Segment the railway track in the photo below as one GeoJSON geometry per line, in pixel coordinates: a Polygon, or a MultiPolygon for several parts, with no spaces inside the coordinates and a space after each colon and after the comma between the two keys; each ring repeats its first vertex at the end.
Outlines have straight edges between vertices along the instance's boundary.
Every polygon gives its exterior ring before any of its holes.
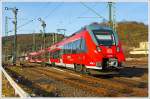
{"type": "Polygon", "coordinates": [[[32,75],[35,76],[39,76],[37,73],[36,75],[30,72],[27,72],[28,74],[28,76],[24,76],[27,75],[27,74],[24,74],[22,69],[21,73],[20,70],[18,73],[18,71],[7,68],[7,72],[9,72],[9,73],[16,82],[25,90],[27,91],[25,92],[28,92],[32,98],[33,97],[41,96],[44,97],[46,96],[55,97],[53,96],[57,97],[57,95],[55,93],[51,92],[48,91],[43,88],[42,87],[37,81],[37,83],[33,82],[34,81],[29,78],[31,77],[27,77],[32,75]]]}
{"type": "MultiPolygon", "coordinates": [[[[49,89],[45,89],[45,90],[44,93],[40,91],[41,92],[39,93],[37,89],[43,90],[45,88],[42,88],[43,85],[46,86],[50,85],[50,83],[46,83],[42,85],[40,84],[37,83],[39,82],[35,82],[41,79],[42,76],[42,78],[46,78],[48,79],[49,77],[49,80],[52,80],[53,78],[59,82],[64,82],[59,84],[63,84],[63,83],[67,84],[67,87],[65,88],[68,88],[68,86],[73,86],[74,88],[74,86],[80,90],[83,88],[87,95],[87,93],[91,93],[91,94],[87,96],[103,96],[108,92],[105,89],[101,88],[101,90],[96,89],[96,88],[94,89],[93,87],[89,87],[83,84],[75,83],[74,84],[74,80],[73,82],[71,78],[69,82],[67,81],[70,79],[66,78],[65,80],[62,80],[62,76],[60,76],[55,73],[56,74],[52,73],[51,72],[51,76],[49,72],[47,73],[43,71],[40,72],[37,68],[34,68],[30,67],[25,70],[29,70],[25,73],[23,73],[24,70],[18,74],[18,72],[16,75],[16,71],[15,71],[11,73],[15,74],[15,80],[17,76],[18,75],[21,79],[22,77],[27,79],[30,80],[30,84],[29,87],[34,88],[31,90],[35,91],[32,93],[35,93],[36,96],[45,96],[45,91],[48,96],[50,94],[47,91],[49,89]],[[57,78],[56,76],[54,77],[52,76],[57,75],[57,78]],[[37,78],[35,79],[30,79],[32,78],[37,78]],[[43,93],[44,95],[41,94],[40,93],[43,93]],[[31,75],[32,77],[29,76],[31,75]],[[88,90],[89,92],[86,91],[88,90]],[[36,88],[37,87],[39,88],[36,88]]],[[[23,83],[25,83],[25,86],[28,82],[27,80],[27,83],[25,80],[21,80],[26,82],[23,83]]],[[[69,94],[74,92],[75,91],[70,91],[70,93],[68,93],[69,94]]],[[[78,95],[81,96],[85,96],[84,94],[82,95],[78,95]]],[[[66,93],[66,95],[63,95],[65,96],[67,95],[68,96],[66,93]]],[[[19,69],[21,69],[20,66],[19,69]]],[[[53,94],[55,92],[54,90],[53,94]]],[[[59,95],[61,96],[60,93],[59,95]]],[[[70,96],[72,95],[69,95],[69,97],[70,96]]],[[[57,82],[56,84],[58,84],[57,82]]]]}
{"type": "Polygon", "coordinates": [[[109,91],[103,88],[97,88],[97,86],[91,86],[93,85],[89,86],[91,85],[86,85],[84,80],[80,80],[72,78],[66,77],[66,76],[61,74],[61,76],[59,73],[48,71],[44,69],[44,70],[32,68],[31,70],[36,71],[39,73],[40,73],[53,78],[57,80],[60,80],[66,83],[72,85],[70,86],[74,86],[77,87],[81,89],[82,87],[82,89],[87,91],[87,90],[94,93],[100,94],[105,96],[105,94],[106,96],[108,92],[109,91]]]}
{"type": "MultiPolygon", "coordinates": [[[[58,72],[56,69],[56,71],[49,69],[51,68],[46,68],[38,67],[38,71],[39,70],[49,73],[50,72],[56,74],[60,76],[61,75],[62,77],[62,75],[66,77],[71,77],[76,76],[77,79],[71,79],[71,81],[75,81],[73,83],[77,81],[79,81],[79,83],[84,85],[85,87],[85,85],[89,87],[90,84],[90,87],[92,86],[91,85],[96,85],[96,92],[97,90],[97,89],[99,90],[100,90],[102,89],[99,89],[97,88],[101,87],[103,88],[102,90],[104,90],[105,88],[105,92],[109,93],[109,91],[113,91],[117,93],[118,97],[120,95],[121,97],[123,93],[128,94],[135,95],[137,93],[142,92],[140,91],[144,92],[141,95],[143,95],[143,94],[144,93],[147,94],[147,92],[142,89],[139,88],[129,81],[126,82],[121,80],[124,80],[121,78],[120,80],[115,78],[116,79],[112,79],[108,80],[110,79],[105,80],[107,79],[102,79],[98,78],[85,75],[77,74],[76,74],[72,72],[71,73],[66,71],[63,71],[59,69],[58,70],[63,72],[58,72]],[[73,76],[70,76],[71,75],[73,76]],[[128,83],[129,82],[131,83],[128,83]]],[[[93,88],[91,88],[91,89],[95,89],[93,88]]]]}
{"type": "MultiPolygon", "coordinates": [[[[100,78],[92,76],[80,74],[75,72],[71,70],[66,69],[62,69],[55,67],[43,67],[34,65],[34,66],[28,68],[28,67],[24,68],[26,71],[26,68],[27,68],[29,74],[32,75],[37,76],[44,75],[47,79],[51,79],[51,78],[64,83],[69,86],[71,86],[75,88],[84,90],[86,92],[91,92],[98,95],[99,96],[146,96],[148,95],[147,90],[143,90],[143,88],[139,88],[138,86],[140,82],[134,82],[134,80],[127,79],[125,78],[115,77],[107,79],[100,78]],[[33,74],[30,72],[31,70],[33,73],[33,74]]],[[[48,83],[45,85],[49,85],[48,83]]],[[[38,85],[42,87],[40,84],[38,85]]]]}
{"type": "MultiPolygon", "coordinates": [[[[113,85],[109,83],[111,82],[109,81],[116,83],[118,86],[113,88],[119,88],[119,86],[120,84],[120,87],[128,87],[126,86],[131,87],[137,87],[143,84],[144,84],[142,88],[145,87],[147,87],[147,83],[146,82],[134,80],[129,78],[121,77],[114,77],[107,79],[102,79],[99,77],[100,78],[88,75],[83,75],[79,73],[77,73],[71,70],[65,69],[61,70],[58,68],[59,69],[55,68],[58,70],[62,72],[62,71],[68,74],[70,74],[70,73],[76,76],[81,77],[81,75],[84,79],[89,80],[93,79],[92,80],[92,81],[97,82],[101,81],[99,82],[102,83],[107,84],[111,87],[113,87],[113,85]],[[109,82],[106,82],[107,81],[109,82]]],[[[37,67],[40,68],[42,67],[37,67]]],[[[50,71],[53,72],[55,71],[50,71]]],[[[43,67],[42,69],[44,69],[43,67]]]]}

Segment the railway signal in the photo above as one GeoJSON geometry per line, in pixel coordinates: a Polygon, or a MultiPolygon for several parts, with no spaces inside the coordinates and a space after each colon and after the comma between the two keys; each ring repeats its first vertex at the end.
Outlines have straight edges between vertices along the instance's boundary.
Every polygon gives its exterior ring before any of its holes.
{"type": "Polygon", "coordinates": [[[13,20],[14,28],[14,42],[13,55],[13,65],[16,65],[17,52],[16,54],[17,50],[17,20],[18,8],[14,7],[15,8],[11,8],[5,7],[5,10],[11,10],[13,12],[14,16],[14,22],[13,20]]]}
{"type": "Polygon", "coordinates": [[[45,31],[46,25],[45,21],[40,18],[38,18],[38,22],[39,20],[42,24],[41,25],[43,29],[42,34],[43,32],[42,37],[44,42],[43,43],[44,45],[43,46],[44,50],[46,46],[45,45],[45,31]]]}
{"type": "MultiPolygon", "coordinates": [[[[41,25],[43,29],[42,34],[43,32],[42,36],[44,43],[43,41],[43,46],[42,48],[45,52],[46,50],[45,51],[46,47],[46,43],[45,45],[46,41],[45,36],[45,31],[46,25],[45,21],[40,18],[38,18],[38,22],[39,20],[42,24],[41,25]]],[[[46,56],[44,52],[44,57],[46,60],[46,56]]],[[[44,67],[46,65],[44,62],[44,67]]]]}

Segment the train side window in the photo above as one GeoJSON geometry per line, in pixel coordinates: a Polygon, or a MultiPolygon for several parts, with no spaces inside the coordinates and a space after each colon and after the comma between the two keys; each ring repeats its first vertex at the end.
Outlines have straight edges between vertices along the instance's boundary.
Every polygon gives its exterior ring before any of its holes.
{"type": "Polygon", "coordinates": [[[69,54],[69,42],[67,45],[67,54],[69,54]]]}
{"type": "Polygon", "coordinates": [[[77,40],[77,42],[76,47],[77,45],[76,49],[77,53],[80,53],[80,43],[81,39],[77,40]]]}
{"type": "Polygon", "coordinates": [[[67,45],[66,50],[66,54],[68,54],[69,46],[67,43],[66,47],[67,45]]]}
{"type": "Polygon", "coordinates": [[[62,54],[65,54],[65,45],[63,45],[62,50],[62,54]]]}
{"type": "Polygon", "coordinates": [[[62,49],[58,50],[60,51],[59,54],[62,55],[62,49]]]}
{"type": "Polygon", "coordinates": [[[59,58],[59,51],[55,51],[53,54],[53,58],[55,59],[59,58]]]}
{"type": "Polygon", "coordinates": [[[65,55],[66,51],[66,43],[63,47],[63,52],[65,55]]]}
{"type": "Polygon", "coordinates": [[[67,43],[65,46],[65,55],[67,52],[67,43]]]}
{"type": "Polygon", "coordinates": [[[70,54],[70,42],[68,45],[68,54],[70,54]]]}
{"type": "Polygon", "coordinates": [[[57,55],[57,58],[60,58],[60,50],[58,50],[57,53],[56,57],[57,55]]]}
{"type": "Polygon", "coordinates": [[[80,45],[81,49],[81,52],[86,52],[86,44],[85,39],[82,38],[81,41],[81,47],[80,45]]]}
{"type": "Polygon", "coordinates": [[[76,41],[72,42],[72,53],[75,54],[76,52],[76,47],[75,42],[76,41]]]}
{"type": "Polygon", "coordinates": [[[67,44],[67,55],[69,51],[69,44],[67,44]]]}
{"type": "Polygon", "coordinates": [[[74,53],[76,53],[76,43],[75,41],[73,47],[74,45],[74,53]]]}
{"type": "Polygon", "coordinates": [[[70,52],[72,55],[73,47],[73,42],[71,42],[70,45],[70,52]]]}
{"type": "Polygon", "coordinates": [[[71,43],[69,43],[69,54],[71,54],[71,43]]]}
{"type": "Polygon", "coordinates": [[[69,52],[71,55],[72,51],[72,43],[68,43],[70,44],[69,52]]]}
{"type": "Polygon", "coordinates": [[[74,50],[76,54],[77,52],[77,41],[75,41],[74,44],[74,50]]]}
{"type": "Polygon", "coordinates": [[[68,51],[68,44],[66,44],[66,50],[65,52],[67,55],[68,51]]]}

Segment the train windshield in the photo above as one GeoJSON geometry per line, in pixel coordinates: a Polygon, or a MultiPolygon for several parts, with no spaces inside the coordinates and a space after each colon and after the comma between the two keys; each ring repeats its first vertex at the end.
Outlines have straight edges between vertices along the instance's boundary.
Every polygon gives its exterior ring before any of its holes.
{"type": "Polygon", "coordinates": [[[113,31],[109,30],[93,30],[94,35],[99,45],[103,45],[108,46],[115,45],[116,41],[115,43],[115,38],[113,34],[113,31]]]}

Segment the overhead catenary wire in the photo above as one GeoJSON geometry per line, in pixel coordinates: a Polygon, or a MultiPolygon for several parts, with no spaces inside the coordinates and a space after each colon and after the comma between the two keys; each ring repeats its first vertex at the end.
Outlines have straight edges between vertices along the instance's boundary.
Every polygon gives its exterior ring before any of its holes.
{"type": "Polygon", "coordinates": [[[44,19],[48,18],[53,12],[54,14],[54,10],[55,11],[60,7],[62,6],[63,2],[58,5],[54,7],[56,8],[54,8],[44,17],[42,18],[44,19]]]}
{"type": "Polygon", "coordinates": [[[79,18],[100,18],[98,17],[76,17],[79,18]]]}
{"type": "MultiPolygon", "coordinates": [[[[28,21],[21,25],[17,27],[18,30],[23,27],[27,25],[36,20],[37,20],[37,18],[33,18],[33,19],[28,21]]],[[[21,19],[17,19],[20,20],[27,20],[27,18],[19,18],[21,19]]],[[[12,32],[15,30],[13,29],[8,31],[7,32],[7,33],[12,32]]],[[[11,17],[7,18],[11,20],[15,18],[9,18],[11,17]]],[[[53,10],[55,10],[54,8],[53,10]]],[[[49,3],[48,2],[48,4],[49,4],[49,3]]],[[[47,4],[46,3],[46,5],[47,5],[47,4]]],[[[48,18],[48,15],[47,16],[48,18]]],[[[45,16],[45,18],[46,18],[46,17],[45,16]]]]}
{"type": "MultiPolygon", "coordinates": [[[[86,11],[80,13],[79,16],[83,15],[84,14],[85,16],[85,12],[86,14],[89,9],[84,10],[86,11]]],[[[92,7],[96,6],[96,5],[97,3],[91,6],[92,7]]]]}
{"type": "Polygon", "coordinates": [[[79,3],[81,4],[88,9],[94,13],[100,18],[102,18],[106,20],[107,19],[101,16],[101,15],[91,8],[84,3],[82,2],[79,3]]]}
{"type": "Polygon", "coordinates": [[[18,29],[19,29],[24,26],[29,24],[30,23],[34,21],[33,19],[31,20],[30,20],[27,22],[19,26],[18,25],[18,29]]]}
{"type": "MultiPolygon", "coordinates": [[[[30,20],[21,25],[17,27],[18,30],[27,25],[34,21],[34,19],[30,20]]],[[[14,29],[10,30],[9,29],[8,33],[14,31],[14,29]]]]}
{"type": "MultiPolygon", "coordinates": [[[[28,18],[18,18],[18,20],[28,20],[28,18]]],[[[8,17],[8,19],[13,20],[15,18],[8,17]]]]}

